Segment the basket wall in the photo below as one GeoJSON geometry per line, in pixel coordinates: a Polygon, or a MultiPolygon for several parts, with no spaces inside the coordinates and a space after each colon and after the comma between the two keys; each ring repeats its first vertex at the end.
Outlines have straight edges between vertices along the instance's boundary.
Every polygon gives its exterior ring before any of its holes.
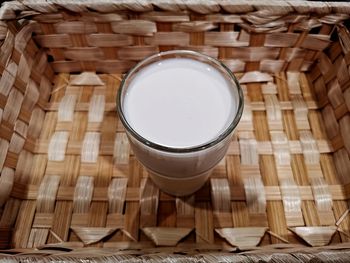
{"type": "MultiPolygon", "coordinates": [[[[99,227],[116,232],[91,246],[122,249],[142,249],[154,253],[154,246],[140,229],[147,227],[179,227],[194,229],[177,247],[156,250],[170,254],[177,251],[187,252],[192,249],[229,250],[235,249],[216,233],[216,229],[244,227],[268,227],[271,234],[265,234],[260,245],[276,244],[289,249],[301,244],[304,251],[306,243],[289,230],[299,226],[330,226],[339,228],[330,243],[335,244],[350,242],[350,220],[348,216],[350,193],[350,37],[348,29],[350,7],[344,4],[270,2],[272,4],[223,2],[210,1],[206,4],[156,1],[152,3],[94,2],[79,5],[69,1],[61,4],[52,2],[36,3],[7,2],[1,9],[0,38],[2,42],[0,53],[0,210],[0,248],[12,248],[19,252],[24,248],[40,247],[50,244],[71,249],[84,246],[76,230],[99,227]],[[121,75],[142,59],[154,53],[173,49],[187,49],[202,52],[223,61],[240,78],[246,97],[245,113],[225,159],[215,170],[210,182],[193,196],[186,199],[172,197],[158,191],[148,179],[145,171],[130,152],[124,131],[116,115],[114,102],[121,75]],[[97,72],[106,87],[69,85],[75,74],[86,71],[97,72]],[[88,115],[94,96],[104,96],[103,121],[90,121],[88,115]],[[97,159],[84,161],[84,144],[90,144],[93,154],[97,142],[97,159]],[[71,117],[65,116],[73,104],[71,117]],[[69,100],[73,96],[76,101],[72,104],[69,100]],[[116,191],[114,196],[110,194],[112,188],[116,191]],[[287,241],[292,245],[281,245],[287,241]]],[[[268,254],[271,248],[263,248],[268,254]]],[[[345,243],[342,248],[350,248],[345,243]]]]}

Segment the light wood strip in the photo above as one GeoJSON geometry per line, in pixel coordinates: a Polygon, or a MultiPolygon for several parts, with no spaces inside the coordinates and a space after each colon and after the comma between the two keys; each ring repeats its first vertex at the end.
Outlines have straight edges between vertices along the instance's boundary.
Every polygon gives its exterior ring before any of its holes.
{"type": "MultiPolygon", "coordinates": [[[[254,111],[266,111],[266,107],[264,103],[260,102],[256,101],[258,102],[251,102],[251,110],[254,111]]],[[[50,102],[45,105],[45,110],[48,111],[58,111],[60,102],[50,102]]],[[[86,103],[78,102],[75,106],[75,111],[89,111],[90,104],[86,103]]],[[[293,106],[292,101],[279,101],[281,110],[293,110],[293,106]]],[[[309,110],[315,110],[319,109],[319,108],[316,101],[308,100],[310,101],[306,101],[306,105],[309,110]]],[[[116,105],[113,101],[113,103],[109,102],[110,103],[105,103],[105,107],[104,110],[105,112],[116,111],[116,105]]]]}
{"type": "MultiPolygon", "coordinates": [[[[31,185],[15,184],[12,192],[11,197],[27,200],[35,200],[37,197],[39,186],[35,185],[31,185]]],[[[350,198],[350,185],[337,185],[329,185],[329,189],[333,200],[346,200],[350,198]]],[[[64,186],[60,185],[58,189],[56,200],[61,201],[73,201],[74,195],[74,186],[64,186]]],[[[282,200],[280,187],[276,186],[264,186],[266,199],[268,201],[273,201],[282,200]]],[[[103,201],[107,202],[109,200],[108,195],[108,187],[95,187],[91,201],[103,201]]],[[[242,201],[246,200],[243,186],[231,186],[231,201],[242,201]]],[[[140,199],[139,194],[140,188],[128,186],[126,193],[125,201],[139,201],[140,199]]],[[[311,186],[303,185],[305,186],[298,186],[301,198],[301,200],[314,200],[311,186]]],[[[210,193],[202,194],[199,191],[196,195],[196,201],[206,201],[210,200],[210,193]]],[[[159,197],[161,201],[168,201],[175,200],[175,197],[161,193],[159,197]]]]}

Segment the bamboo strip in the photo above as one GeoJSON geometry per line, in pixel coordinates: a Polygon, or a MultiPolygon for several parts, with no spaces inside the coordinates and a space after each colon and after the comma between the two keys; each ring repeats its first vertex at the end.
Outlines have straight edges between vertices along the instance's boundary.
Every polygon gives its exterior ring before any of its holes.
{"type": "Polygon", "coordinates": [[[307,167],[308,175],[312,188],[315,199],[317,209],[320,215],[320,220],[323,225],[334,224],[334,218],[332,210],[332,199],[330,194],[329,189],[324,180],[321,168],[319,165],[320,159],[320,155],[317,149],[316,144],[311,132],[304,131],[300,133],[300,137],[302,144],[305,160],[307,167]]]}
{"type": "MultiPolygon", "coordinates": [[[[266,111],[265,103],[261,102],[250,102],[249,97],[245,96],[245,107],[250,105],[250,106],[251,111],[266,111]]],[[[284,111],[293,110],[293,105],[291,101],[279,101],[280,107],[281,110],[284,111]]],[[[81,103],[77,102],[75,107],[75,111],[89,111],[89,109],[90,105],[86,103],[81,103]]],[[[45,105],[45,110],[52,111],[57,111],[59,107],[59,103],[55,102],[50,102],[45,105]]],[[[277,90],[272,87],[265,86],[267,87],[262,89],[262,93],[265,95],[277,94],[277,90]]],[[[313,110],[318,109],[318,107],[316,101],[312,100],[307,100],[305,102],[309,110],[313,110]]],[[[107,112],[114,111],[115,109],[115,102],[106,102],[104,110],[107,112]]],[[[244,85],[240,86],[244,88],[244,85]]],[[[108,98],[107,96],[106,101],[108,98]]],[[[114,95],[116,94],[115,92],[114,95]]]]}
{"type": "Polygon", "coordinates": [[[287,72],[287,81],[289,93],[292,95],[301,94],[301,89],[300,85],[299,80],[301,76],[302,75],[298,72],[287,72]]]}
{"type": "Polygon", "coordinates": [[[56,48],[60,48],[71,47],[72,45],[71,39],[70,39],[68,34],[49,34],[45,35],[39,35],[34,37],[34,39],[41,47],[56,48]]]}
{"type": "MultiPolygon", "coordinates": [[[[106,224],[108,216],[108,211],[109,205],[107,202],[99,203],[101,202],[96,202],[92,200],[90,212],[88,216],[88,227],[116,227],[114,226],[110,226],[106,224]]],[[[113,171],[113,166],[112,157],[107,158],[101,158],[98,163],[97,171],[97,175],[94,181],[94,193],[95,191],[96,187],[107,187],[111,183],[113,171]]],[[[99,247],[102,246],[102,242],[95,245],[99,247]]],[[[108,193],[109,187],[107,191],[108,200],[109,198],[108,193]]],[[[102,133],[105,134],[105,132],[102,133]]]]}
{"type": "Polygon", "coordinates": [[[334,202],[333,209],[335,217],[335,218],[339,218],[336,223],[336,225],[338,228],[343,230],[341,231],[346,233],[345,235],[344,233],[340,233],[341,238],[342,242],[349,242],[350,238],[348,235],[346,235],[348,234],[350,230],[349,228],[350,222],[350,218],[348,213],[345,212],[348,211],[348,204],[347,202],[337,201],[338,202],[334,202]]]}
{"type": "MultiPolygon", "coordinates": [[[[226,162],[227,176],[229,181],[231,185],[231,193],[237,194],[241,189],[242,194],[245,195],[243,187],[243,183],[241,175],[240,158],[239,156],[226,156],[226,162]]],[[[233,224],[234,227],[238,227],[249,226],[250,224],[249,216],[246,201],[235,201],[230,203],[231,205],[233,224]]]]}
{"type": "Polygon", "coordinates": [[[208,31],[217,28],[217,24],[207,21],[192,21],[188,22],[182,22],[174,24],[173,25],[172,30],[176,32],[194,32],[199,32],[208,31]]]}
{"type": "Polygon", "coordinates": [[[345,102],[344,99],[341,88],[339,84],[338,80],[332,80],[328,85],[328,98],[333,108],[337,108],[338,107],[345,102]]]}
{"type": "Polygon", "coordinates": [[[229,47],[227,46],[236,47],[241,47],[248,46],[249,44],[249,39],[246,40],[248,41],[241,41],[238,39],[239,35],[239,32],[205,32],[204,37],[204,41],[205,45],[214,46],[220,46],[229,47]]]}
{"type": "Polygon", "coordinates": [[[36,248],[36,247],[44,245],[46,241],[49,231],[48,229],[37,229],[33,228],[31,230],[27,245],[25,246],[28,248],[36,248]]]}
{"type": "Polygon", "coordinates": [[[76,126],[79,124],[74,123],[70,123],[64,122],[66,123],[65,127],[66,129],[61,128],[59,122],[57,125],[57,113],[49,112],[47,112],[46,115],[44,114],[41,132],[41,134],[39,128],[38,130],[40,135],[38,140],[46,140],[46,146],[47,144],[45,151],[40,153],[47,153],[47,147],[49,143],[49,140],[53,135],[55,131],[62,131],[66,130],[67,132],[67,123],[70,129],[68,131],[72,130],[70,137],[71,139],[76,140],[77,135],[76,134],[76,126]],[[49,125],[53,125],[53,127],[51,126],[49,125]]]}
{"type": "MultiPolygon", "coordinates": [[[[86,226],[90,228],[97,228],[101,227],[103,228],[107,227],[106,224],[108,209],[108,203],[105,202],[103,203],[96,202],[92,201],[91,203],[89,215],[88,213],[87,218],[87,222],[86,226]]],[[[96,244],[97,247],[101,245],[102,244],[96,244]]],[[[100,175],[97,177],[101,177],[100,175]]]]}
{"type": "Polygon", "coordinates": [[[104,84],[104,82],[93,72],[84,72],[80,74],[75,76],[73,74],[71,77],[69,84],[75,86],[103,86],[104,84]]]}
{"type": "Polygon", "coordinates": [[[257,215],[264,215],[266,211],[266,201],[263,184],[261,178],[259,167],[258,165],[259,161],[259,157],[257,153],[256,142],[252,134],[248,133],[244,134],[242,133],[239,140],[241,152],[241,172],[245,190],[248,209],[250,214],[255,217],[257,215]]]}
{"type": "Polygon", "coordinates": [[[325,182],[323,178],[318,178],[316,177],[311,179],[311,183],[314,196],[315,196],[315,200],[317,208],[321,211],[327,211],[332,210],[332,199],[330,194],[329,189],[325,182]]]}
{"type": "Polygon", "coordinates": [[[91,22],[75,21],[63,21],[65,22],[61,22],[54,24],[55,33],[56,32],[59,34],[78,34],[89,33],[93,33],[97,32],[96,26],[95,24],[91,22]]]}
{"type": "MultiPolygon", "coordinates": [[[[106,226],[109,227],[113,227],[121,229],[124,227],[124,220],[125,216],[119,213],[109,213],[108,215],[107,213],[106,226]]],[[[110,241],[115,240],[120,240],[121,232],[120,232],[115,235],[112,236],[110,241]]]]}
{"type": "Polygon", "coordinates": [[[37,228],[50,228],[53,222],[53,213],[41,213],[37,212],[33,221],[32,228],[32,229],[37,228]]]}
{"type": "MultiPolygon", "coordinates": [[[[329,187],[327,187],[326,182],[323,178],[324,177],[333,181],[336,178],[330,178],[331,174],[330,165],[329,167],[330,162],[328,161],[325,162],[325,158],[321,159],[322,155],[318,151],[316,143],[315,145],[315,140],[310,132],[300,132],[300,139],[303,141],[302,144],[304,150],[305,161],[308,165],[308,175],[311,181],[313,192],[320,219],[322,225],[333,225],[335,220],[332,209],[332,199],[328,197],[330,197],[329,187]],[[322,166],[322,172],[319,166],[320,163],[322,166]]],[[[310,122],[311,126],[316,138],[325,138],[325,133],[321,126],[322,123],[316,118],[313,117],[318,115],[310,115],[310,122]],[[319,126],[315,125],[319,123],[319,126]]],[[[305,87],[309,84],[305,82],[305,87]]]]}
{"type": "Polygon", "coordinates": [[[264,95],[277,94],[277,91],[276,84],[272,82],[267,82],[267,83],[262,85],[261,87],[261,91],[264,95]]]}
{"type": "Polygon", "coordinates": [[[291,161],[291,159],[287,136],[285,135],[283,131],[271,131],[270,134],[271,134],[273,151],[274,151],[275,160],[277,165],[277,170],[279,166],[286,166],[290,165],[291,161]]]}
{"type": "Polygon", "coordinates": [[[334,153],[333,158],[336,167],[337,173],[337,177],[340,179],[338,180],[344,184],[346,184],[350,183],[350,179],[348,175],[350,172],[350,160],[349,156],[344,148],[339,150],[334,153]]]}
{"type": "Polygon", "coordinates": [[[138,61],[143,59],[149,56],[159,52],[158,47],[154,46],[131,46],[127,47],[123,47],[118,49],[118,59],[123,60],[127,60],[138,61]]]}
{"type": "Polygon", "coordinates": [[[94,188],[93,185],[93,177],[83,176],[79,176],[77,182],[74,192],[74,212],[77,213],[87,213],[89,210],[92,197],[94,188]]]}
{"type": "MultiPolygon", "coordinates": [[[[308,174],[307,170],[310,165],[305,164],[304,158],[300,155],[293,155],[292,158],[292,163],[293,173],[296,180],[300,185],[305,185],[309,184],[308,174]]],[[[311,201],[307,201],[303,200],[301,204],[302,211],[305,223],[308,226],[320,225],[320,217],[321,215],[317,212],[315,204],[311,201]]],[[[287,128],[288,133],[291,137],[295,138],[300,137],[297,132],[297,128],[296,124],[295,119],[292,114],[288,114],[285,119],[285,123],[287,128]]],[[[307,84],[305,83],[301,83],[304,85],[300,86],[298,79],[288,85],[297,86],[293,88],[299,93],[299,88],[303,87],[304,90],[306,88],[302,86],[307,84]]],[[[307,123],[307,114],[312,115],[311,111],[308,113],[306,110],[304,119],[307,123]]],[[[299,95],[292,95],[290,96],[298,96],[303,104],[303,98],[299,95]]],[[[313,153],[311,150],[311,155],[312,157],[315,153],[317,156],[317,152],[313,153]]],[[[300,131],[299,134],[302,134],[304,131],[300,131]]],[[[293,76],[298,77],[298,73],[293,76]]],[[[289,87],[289,91],[294,90],[289,87]]],[[[309,126],[308,122],[306,125],[309,126]]],[[[305,131],[307,133],[310,131],[305,131]]]]}
{"type": "Polygon", "coordinates": [[[211,184],[211,188],[212,204],[215,212],[231,212],[230,197],[231,197],[229,184],[227,179],[215,179],[213,178],[210,180],[211,184]]]}
{"type": "Polygon", "coordinates": [[[302,96],[303,95],[294,95],[292,99],[292,102],[294,110],[297,127],[300,130],[309,130],[310,128],[308,118],[308,109],[306,104],[302,96]]]}
{"type": "Polygon", "coordinates": [[[13,234],[13,240],[14,246],[19,248],[23,248],[27,247],[27,244],[29,239],[31,227],[35,212],[35,201],[23,201],[20,206],[20,208],[18,212],[16,223],[15,230],[13,234]]]}
{"type": "Polygon", "coordinates": [[[247,137],[249,138],[243,138],[245,137],[240,138],[239,143],[240,148],[241,162],[242,165],[248,165],[252,164],[253,165],[257,165],[258,163],[257,144],[256,140],[248,137],[251,137],[251,134],[247,134],[247,137]]]}
{"type": "MultiPolygon", "coordinates": [[[[266,222],[266,227],[268,222],[269,227],[273,232],[282,237],[289,240],[290,238],[286,229],[286,220],[283,205],[283,203],[279,201],[268,201],[266,204],[267,217],[266,222]]],[[[270,156],[260,156],[260,168],[263,181],[264,179],[264,184],[272,186],[278,186],[278,177],[276,169],[275,170],[276,165],[274,159],[270,156]]],[[[255,112],[254,115],[254,124],[256,136],[257,140],[269,140],[270,136],[269,130],[267,121],[266,116],[263,112],[255,112]]],[[[248,93],[253,101],[263,101],[263,96],[260,85],[249,85],[248,93]]],[[[287,100],[289,99],[281,99],[281,90],[279,85],[277,85],[278,97],[281,100],[287,100]]],[[[281,243],[280,239],[271,237],[271,243],[281,243]]],[[[276,83],[279,84],[284,80],[277,75],[276,76],[276,83]]],[[[257,225],[262,227],[262,224],[257,225]]]]}
{"type": "Polygon", "coordinates": [[[30,112],[32,111],[34,107],[37,103],[39,99],[39,91],[37,86],[35,82],[31,80],[29,80],[29,75],[28,78],[28,84],[26,88],[22,105],[22,107],[26,110],[30,112]]]}
{"type": "Polygon", "coordinates": [[[264,73],[257,71],[252,71],[244,74],[239,80],[240,84],[250,83],[255,82],[269,82],[273,81],[272,76],[266,73],[264,73]]]}
{"type": "Polygon", "coordinates": [[[13,133],[10,141],[9,148],[8,148],[10,152],[17,154],[19,154],[22,150],[25,144],[25,138],[24,138],[20,136],[16,133],[13,133]]]}
{"type": "Polygon", "coordinates": [[[0,208],[5,204],[9,197],[14,183],[14,170],[7,167],[4,167],[1,172],[0,181],[0,208]]]}
{"type": "Polygon", "coordinates": [[[291,232],[292,231],[300,237],[311,246],[324,246],[330,243],[330,241],[332,237],[335,233],[336,231],[336,227],[332,226],[328,226],[330,227],[302,227],[290,228],[291,232]]]}
{"type": "Polygon", "coordinates": [[[66,241],[68,241],[69,229],[71,222],[72,213],[73,209],[73,205],[72,202],[68,201],[57,201],[56,203],[55,210],[54,215],[53,213],[54,218],[59,218],[59,220],[53,220],[50,232],[51,234],[47,242],[49,243],[56,242],[61,240],[66,241]]]}
{"type": "MultiPolygon", "coordinates": [[[[231,201],[231,196],[229,183],[226,178],[213,178],[210,180],[211,184],[211,198],[213,207],[214,223],[214,227],[232,227],[231,201]]],[[[224,174],[226,177],[226,168],[224,174]]]]}
{"type": "Polygon", "coordinates": [[[135,35],[140,36],[152,36],[156,31],[156,24],[153,22],[145,20],[126,20],[124,21],[112,22],[111,25],[112,29],[114,33],[125,34],[135,35]]]}
{"type": "Polygon", "coordinates": [[[247,127],[253,127],[252,118],[252,106],[250,101],[249,98],[245,98],[244,103],[244,108],[240,123],[239,124],[237,129],[239,129],[241,128],[243,123],[247,123],[247,127]]]}
{"type": "Polygon", "coordinates": [[[305,163],[308,164],[316,164],[320,162],[320,153],[319,153],[316,141],[310,131],[300,131],[300,140],[303,151],[303,154],[305,158],[305,163]]]}
{"type": "Polygon", "coordinates": [[[3,227],[0,227],[0,248],[2,249],[6,249],[8,245],[9,241],[11,237],[11,230],[8,229],[3,227]]]}
{"type": "Polygon", "coordinates": [[[267,118],[268,116],[268,123],[270,130],[282,130],[283,128],[281,120],[282,120],[282,116],[281,107],[276,95],[266,95],[264,96],[267,118]]]}
{"type": "Polygon", "coordinates": [[[103,95],[93,95],[90,102],[88,117],[88,121],[91,122],[102,122],[103,120],[105,104],[105,96],[103,95]]]}
{"type": "Polygon", "coordinates": [[[22,93],[16,89],[12,89],[9,94],[5,107],[3,111],[2,120],[6,121],[12,125],[14,125],[18,117],[24,97],[22,93]]]}
{"type": "Polygon", "coordinates": [[[213,220],[213,216],[210,204],[206,202],[198,202],[196,203],[195,212],[195,223],[196,239],[196,243],[206,243],[213,244],[214,242],[213,220]]]}
{"type": "Polygon", "coordinates": [[[48,148],[48,160],[51,161],[63,161],[65,157],[66,148],[68,143],[69,133],[64,131],[59,131],[61,132],[55,132],[50,141],[48,148]]]}
{"type": "MultiPolygon", "coordinates": [[[[2,65],[4,65],[8,62],[10,55],[11,57],[11,52],[13,48],[14,44],[14,35],[11,31],[5,30],[7,31],[6,34],[5,40],[4,40],[0,49],[1,53],[1,59],[0,61],[2,65]]],[[[3,28],[6,29],[6,27],[3,28]]]]}
{"type": "Polygon", "coordinates": [[[175,12],[167,12],[149,11],[151,12],[142,13],[140,16],[140,18],[157,22],[182,22],[189,21],[189,19],[190,19],[187,11],[175,12]]]}
{"type": "Polygon", "coordinates": [[[128,179],[126,178],[113,178],[110,184],[108,189],[109,209],[109,213],[117,213],[122,214],[123,212],[124,205],[127,187],[127,183],[128,179]]]}
{"type": "Polygon", "coordinates": [[[15,171],[15,182],[22,183],[26,184],[31,182],[31,172],[30,172],[33,166],[33,154],[32,154],[29,152],[25,151],[21,151],[20,156],[19,154],[18,160],[15,171]]]}
{"type": "MultiPolygon", "coordinates": [[[[276,233],[281,237],[286,240],[290,240],[290,237],[288,237],[288,232],[286,229],[286,225],[287,225],[285,216],[283,212],[284,210],[282,206],[282,202],[276,201],[269,201],[271,202],[267,202],[267,215],[269,226],[272,232],[276,233]]],[[[275,239],[271,239],[272,243],[280,243],[280,238],[273,238],[275,239]]]]}
{"type": "Polygon", "coordinates": [[[7,201],[2,211],[3,211],[0,220],[0,227],[6,228],[10,228],[15,224],[18,214],[20,208],[21,202],[20,200],[16,199],[10,197],[7,201]]]}
{"type": "Polygon", "coordinates": [[[125,133],[117,133],[115,138],[113,154],[114,159],[115,163],[118,167],[118,165],[128,164],[129,160],[130,151],[130,147],[128,139],[125,133]]]}
{"type": "Polygon", "coordinates": [[[293,178],[292,170],[290,165],[291,163],[291,159],[287,142],[287,138],[284,132],[274,131],[270,132],[272,138],[275,155],[276,165],[282,196],[284,209],[286,217],[287,225],[293,226],[294,225],[303,225],[303,220],[301,212],[301,199],[299,190],[293,178]]]}
{"type": "Polygon", "coordinates": [[[343,139],[344,146],[348,153],[349,155],[350,153],[350,140],[349,135],[350,131],[350,127],[349,122],[350,124],[350,116],[348,115],[346,115],[340,119],[339,122],[340,133],[343,139]]]}
{"type": "Polygon", "coordinates": [[[330,140],[339,134],[339,125],[334,114],[334,112],[331,106],[329,105],[328,105],[322,109],[322,113],[323,117],[326,121],[324,123],[327,134],[329,138],[330,140]]]}
{"type": "MultiPolygon", "coordinates": [[[[125,236],[124,241],[129,240],[138,241],[139,237],[139,232],[140,214],[139,207],[140,205],[139,200],[133,200],[126,203],[125,208],[125,212],[124,229],[122,230],[125,236]]],[[[140,165],[135,159],[136,158],[131,158],[129,163],[128,180],[128,187],[140,187],[141,176],[140,165]]],[[[141,192],[139,188],[138,191],[135,193],[138,198],[140,198],[140,194],[141,192]]]]}
{"type": "Polygon", "coordinates": [[[191,228],[180,228],[160,227],[144,227],[146,228],[142,228],[142,231],[154,242],[156,246],[176,246],[179,241],[189,234],[192,230],[191,228]]]}
{"type": "Polygon", "coordinates": [[[87,43],[91,46],[104,47],[108,47],[127,46],[132,44],[132,39],[133,38],[128,35],[119,34],[103,33],[100,33],[96,34],[90,34],[86,36],[87,43]]]}
{"type": "Polygon", "coordinates": [[[21,136],[25,138],[27,137],[28,127],[28,125],[24,122],[20,120],[17,120],[14,127],[14,131],[18,133],[21,136]]]}
{"type": "Polygon", "coordinates": [[[96,132],[89,132],[85,133],[84,139],[81,150],[81,162],[88,163],[96,163],[98,158],[99,153],[100,141],[100,133],[96,132]]]}
{"type": "Polygon", "coordinates": [[[284,207],[286,212],[301,212],[301,201],[299,189],[292,178],[288,178],[290,179],[282,179],[280,183],[281,183],[281,190],[282,194],[284,197],[284,207]]]}
{"type": "Polygon", "coordinates": [[[99,227],[72,227],[72,229],[82,241],[85,245],[90,245],[98,242],[105,238],[114,233],[117,229],[113,228],[99,227]]]}
{"type": "MultiPolygon", "coordinates": [[[[35,200],[37,195],[38,186],[32,185],[25,186],[17,183],[13,188],[12,195],[14,197],[29,200],[35,200]]],[[[349,196],[344,186],[340,185],[330,185],[329,187],[333,200],[347,200],[349,196]]],[[[264,188],[265,196],[267,201],[275,201],[282,200],[281,192],[278,186],[265,186],[264,188]]],[[[74,187],[66,186],[60,186],[57,195],[56,200],[61,201],[73,201],[74,187]]],[[[231,201],[245,201],[246,199],[243,187],[241,186],[231,186],[231,201]]],[[[109,188],[105,187],[96,187],[96,190],[92,198],[93,201],[99,201],[108,202],[107,192],[109,188]]],[[[314,200],[311,186],[298,186],[301,200],[306,201],[314,200]]],[[[139,196],[140,189],[137,187],[128,187],[126,194],[126,201],[139,201],[139,196]]],[[[196,196],[196,201],[210,201],[210,194],[209,193],[198,193],[196,196]]],[[[174,197],[164,194],[160,194],[160,201],[175,201],[174,197]]]]}
{"type": "Polygon", "coordinates": [[[46,176],[41,183],[38,191],[37,202],[37,212],[52,213],[54,210],[55,202],[60,180],[60,176],[46,176]]]}
{"type": "Polygon", "coordinates": [[[159,198],[159,190],[149,178],[145,178],[147,179],[142,179],[140,189],[140,227],[149,227],[156,226],[157,222],[157,217],[159,198]]]}
{"type": "Polygon", "coordinates": [[[139,221],[140,217],[139,212],[139,206],[138,202],[128,202],[125,209],[125,218],[124,229],[122,229],[123,232],[125,236],[133,241],[138,241],[139,229],[139,221]]]}
{"type": "Polygon", "coordinates": [[[16,77],[18,67],[16,63],[12,61],[9,61],[8,65],[7,65],[2,74],[0,82],[0,93],[6,96],[8,96],[10,92],[10,91],[13,86],[15,82],[15,75],[16,77]]]}
{"type": "Polygon", "coordinates": [[[194,214],[194,208],[195,196],[193,195],[186,197],[177,197],[176,200],[177,214],[180,215],[190,215],[194,214]]]}
{"type": "Polygon", "coordinates": [[[240,249],[244,249],[248,248],[255,247],[259,244],[263,236],[267,230],[267,228],[263,227],[242,227],[240,228],[229,228],[215,229],[216,232],[223,238],[229,242],[232,246],[236,246],[240,249]]]}
{"type": "MultiPolygon", "coordinates": [[[[264,194],[264,187],[260,178],[248,177],[247,177],[243,179],[244,183],[244,187],[246,195],[247,203],[248,208],[250,213],[253,213],[262,214],[266,212],[266,199],[264,194]]],[[[242,176],[245,176],[243,170],[242,172],[242,176]]]]}
{"type": "Polygon", "coordinates": [[[73,121],[73,119],[74,109],[76,104],[77,96],[72,94],[66,94],[62,99],[59,105],[58,112],[58,121],[73,121]]]}
{"type": "MultiPolygon", "coordinates": [[[[175,228],[176,226],[176,206],[175,202],[159,202],[158,210],[157,215],[157,222],[156,227],[175,228]]],[[[185,241],[190,242],[188,241],[194,242],[194,235],[192,235],[185,241]]],[[[145,240],[144,235],[140,236],[140,240],[145,240]]]]}
{"type": "Polygon", "coordinates": [[[153,38],[146,38],[145,40],[146,44],[153,45],[158,45],[162,46],[163,45],[178,46],[185,45],[189,45],[190,41],[190,39],[189,35],[183,32],[157,32],[151,37],[153,38]]]}
{"type": "MultiPolygon", "coordinates": [[[[176,200],[176,217],[177,215],[176,221],[176,225],[177,227],[194,228],[195,223],[194,218],[195,220],[195,210],[194,206],[195,202],[195,197],[196,196],[193,195],[186,197],[177,197],[176,200]]],[[[161,196],[160,198],[160,202],[162,200],[161,196]]]]}
{"type": "Polygon", "coordinates": [[[284,242],[285,243],[289,243],[289,241],[285,239],[271,231],[267,231],[267,233],[268,233],[272,236],[284,242]]]}
{"type": "MultiPolygon", "coordinates": [[[[121,149],[125,147],[131,148],[126,143],[128,138],[121,138],[126,134],[117,132],[116,140],[119,135],[118,139],[124,143],[120,143],[118,141],[119,147],[114,148],[112,140],[106,140],[101,142],[101,148],[98,155],[104,156],[113,155],[118,157],[118,154],[114,154],[114,150],[121,149]]],[[[258,141],[257,144],[257,150],[259,155],[273,155],[272,142],[268,141],[258,141]]],[[[66,155],[79,155],[81,152],[82,143],[80,141],[76,141],[70,140],[67,146],[66,151],[66,155]]],[[[48,140],[40,140],[36,142],[36,143],[34,148],[32,152],[36,154],[44,154],[48,152],[49,142],[48,140]]],[[[303,152],[300,141],[294,140],[288,142],[290,154],[295,155],[304,153],[303,152]]],[[[330,153],[334,152],[332,147],[327,140],[317,140],[316,142],[320,153],[330,153]]],[[[232,142],[230,143],[227,155],[240,155],[240,148],[238,142],[232,142]]],[[[88,126],[87,129],[89,131],[101,131],[100,125],[98,128],[93,128],[88,126]]],[[[64,130],[71,129],[71,125],[63,126],[60,130],[64,130]]],[[[126,152],[129,150],[123,150],[120,155],[125,156],[122,158],[127,158],[126,152]]],[[[132,155],[132,152],[128,154],[132,155]]],[[[56,125],[60,127],[62,126],[56,125]]]]}

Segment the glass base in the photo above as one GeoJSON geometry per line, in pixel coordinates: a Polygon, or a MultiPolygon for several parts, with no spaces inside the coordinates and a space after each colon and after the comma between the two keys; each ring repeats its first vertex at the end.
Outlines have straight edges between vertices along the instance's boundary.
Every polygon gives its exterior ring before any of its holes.
{"type": "Polygon", "coordinates": [[[168,177],[154,172],[149,170],[150,177],[155,184],[163,191],[171,195],[178,196],[184,196],[191,195],[202,187],[210,176],[212,169],[210,170],[195,176],[186,178],[180,178],[168,177]]]}

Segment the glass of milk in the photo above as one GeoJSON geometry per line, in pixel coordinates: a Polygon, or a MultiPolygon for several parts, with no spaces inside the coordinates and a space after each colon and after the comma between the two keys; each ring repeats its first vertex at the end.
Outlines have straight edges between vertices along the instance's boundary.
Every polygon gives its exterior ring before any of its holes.
{"type": "Polygon", "coordinates": [[[193,51],[181,50],[176,50],[159,53],[149,57],[140,62],[125,75],[121,83],[118,94],[117,103],[119,117],[125,128],[133,151],[138,160],[145,166],[155,184],[163,191],[173,195],[180,196],[188,195],[193,193],[203,186],[213,169],[225,155],[230,143],[233,132],[241,117],[243,109],[243,94],[239,84],[232,72],[223,64],[214,58],[193,51]]]}

